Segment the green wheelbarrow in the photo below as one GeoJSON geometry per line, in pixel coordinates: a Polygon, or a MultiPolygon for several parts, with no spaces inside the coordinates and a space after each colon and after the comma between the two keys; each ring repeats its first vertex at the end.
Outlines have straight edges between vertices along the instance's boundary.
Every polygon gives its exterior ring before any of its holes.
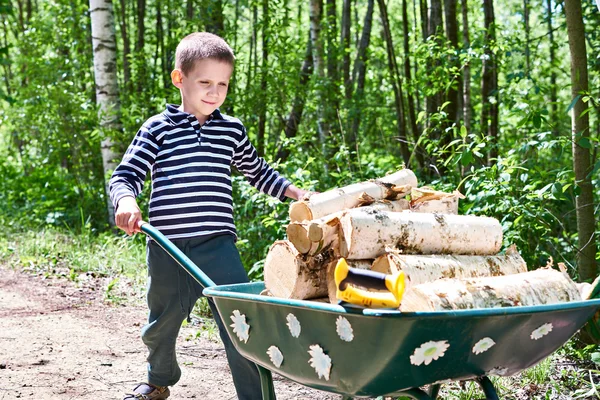
{"type": "Polygon", "coordinates": [[[245,357],[257,364],[261,377],[263,400],[276,400],[271,371],[308,387],[342,395],[345,400],[355,397],[406,396],[416,399],[435,399],[443,383],[460,380],[473,380],[479,383],[487,399],[499,399],[496,390],[488,376],[510,376],[534,365],[550,355],[571,338],[600,308],[600,299],[538,306],[432,312],[403,313],[393,309],[369,309],[298,300],[282,299],[259,295],[265,288],[263,282],[216,286],[197,266],[157,230],[147,223],[140,228],[162,247],[205,288],[203,294],[212,298],[236,348],[245,357]]]}

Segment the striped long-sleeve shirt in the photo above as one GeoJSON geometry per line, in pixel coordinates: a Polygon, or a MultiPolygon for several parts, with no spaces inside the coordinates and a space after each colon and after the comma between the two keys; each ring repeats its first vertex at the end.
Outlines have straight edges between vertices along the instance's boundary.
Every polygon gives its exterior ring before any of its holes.
{"type": "Polygon", "coordinates": [[[233,207],[231,173],[232,165],[242,172],[253,186],[265,193],[283,200],[290,182],[281,176],[260,157],[249,140],[244,127],[238,119],[222,114],[217,109],[202,127],[193,115],[182,111],[173,105],[168,105],[166,110],[146,121],[137,133],[122,160],[114,172],[109,183],[111,200],[116,208],[120,199],[126,196],[137,197],[142,190],[147,172],[151,170],[151,180],[152,188],[149,206],[149,222],[170,239],[190,238],[222,233],[237,235],[233,219],[233,207]]]}

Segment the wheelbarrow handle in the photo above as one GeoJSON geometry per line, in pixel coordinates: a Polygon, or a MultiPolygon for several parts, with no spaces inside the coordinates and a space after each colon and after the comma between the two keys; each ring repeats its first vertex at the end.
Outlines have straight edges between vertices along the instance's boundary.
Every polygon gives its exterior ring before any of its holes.
{"type": "Polygon", "coordinates": [[[176,246],[157,229],[148,223],[141,220],[138,225],[142,232],[144,233],[152,239],[167,253],[185,270],[201,285],[205,288],[216,286],[216,284],[197,266],[176,246]]]}
{"type": "Polygon", "coordinates": [[[405,274],[401,271],[393,275],[388,275],[374,271],[353,268],[349,267],[345,259],[341,258],[337,263],[334,274],[334,278],[336,285],[336,297],[349,303],[363,305],[370,308],[398,308],[400,304],[405,288],[405,274]],[[352,284],[375,290],[385,290],[388,292],[373,292],[361,289],[351,286],[352,284]]]}

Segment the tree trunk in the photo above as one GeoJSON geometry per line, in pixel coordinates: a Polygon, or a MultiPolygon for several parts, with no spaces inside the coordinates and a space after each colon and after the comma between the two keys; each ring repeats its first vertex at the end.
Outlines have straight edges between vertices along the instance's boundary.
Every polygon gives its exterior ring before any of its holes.
{"type": "Polygon", "coordinates": [[[339,50],[336,42],[337,36],[337,25],[336,0],[326,0],[326,22],[327,32],[326,36],[327,44],[327,91],[329,95],[328,107],[324,108],[327,114],[327,120],[330,124],[331,132],[335,134],[339,133],[338,113],[340,109],[339,94],[339,50]]]}
{"type": "Polygon", "coordinates": [[[327,144],[329,133],[328,121],[326,121],[326,113],[325,108],[326,94],[324,88],[325,77],[324,64],[324,56],[323,39],[321,34],[322,18],[322,11],[323,5],[322,0],[310,0],[310,31],[313,53],[314,71],[316,75],[317,83],[317,93],[318,103],[317,107],[318,121],[317,120],[318,128],[319,140],[322,150],[322,154],[326,160],[328,153],[327,144]]]}
{"type": "Polygon", "coordinates": [[[116,59],[116,44],[115,29],[112,4],[110,0],[90,0],[90,14],[92,25],[92,38],[96,95],[100,127],[102,132],[101,149],[105,179],[106,201],[108,211],[109,223],[114,227],[114,209],[108,195],[108,181],[112,172],[116,166],[116,159],[119,155],[115,152],[111,132],[121,129],[120,120],[120,105],[117,82],[116,59]]]}
{"type": "MultiPolygon", "coordinates": [[[[431,121],[430,117],[434,114],[438,112],[442,104],[442,92],[439,91],[434,93],[429,93],[426,97],[425,101],[426,105],[427,121],[427,129],[431,138],[434,139],[440,139],[442,136],[442,132],[439,126],[434,126],[431,121]]],[[[441,0],[430,0],[430,5],[428,19],[428,37],[437,34],[442,34],[443,30],[442,9],[441,0]]],[[[432,64],[430,68],[437,66],[440,63],[438,59],[430,60],[432,64]]]]}
{"type": "Polygon", "coordinates": [[[383,199],[396,199],[407,194],[411,187],[416,187],[418,182],[412,170],[404,169],[379,179],[358,183],[312,195],[308,200],[303,200],[292,203],[290,207],[290,218],[291,222],[296,222],[317,219],[344,209],[353,208],[365,203],[365,200],[372,201],[383,199]]]}
{"type": "Polygon", "coordinates": [[[122,56],[124,88],[126,93],[129,93],[131,89],[131,70],[129,61],[130,53],[131,53],[130,40],[127,31],[128,20],[127,16],[126,1],[124,0],[120,0],[120,13],[121,17],[119,23],[120,23],[121,37],[123,44],[123,52],[122,56]]]}
{"type": "MultiPolygon", "coordinates": [[[[422,168],[424,167],[424,160],[421,148],[417,144],[421,135],[421,130],[418,125],[415,108],[415,100],[412,93],[412,90],[408,89],[406,97],[407,99],[408,119],[407,124],[414,142],[414,146],[412,152],[416,158],[419,166],[422,168]]],[[[410,37],[411,35],[409,27],[407,4],[407,0],[403,0],[402,7],[403,33],[404,66],[404,73],[405,79],[409,88],[413,86],[410,59],[410,37]]]]}
{"type": "Polygon", "coordinates": [[[259,116],[256,148],[259,156],[264,156],[265,152],[267,107],[267,90],[269,66],[268,67],[269,45],[269,38],[270,34],[269,25],[269,11],[268,0],[262,0],[262,62],[261,69],[260,92],[260,98],[258,106],[259,116]]]}
{"type": "Polygon", "coordinates": [[[222,0],[204,0],[204,11],[202,20],[203,20],[206,31],[213,33],[219,36],[223,37],[225,33],[224,22],[223,7],[222,0]]]}
{"type": "Polygon", "coordinates": [[[559,130],[558,123],[559,125],[557,103],[558,102],[557,95],[557,80],[555,56],[555,46],[556,46],[553,33],[554,28],[553,27],[552,17],[553,13],[552,4],[552,0],[546,0],[547,20],[548,30],[549,50],[550,72],[550,107],[551,109],[550,120],[552,127],[553,134],[557,137],[559,134],[559,130]]]}
{"type": "MultiPolygon", "coordinates": [[[[463,116],[463,124],[465,127],[468,134],[472,133],[471,132],[472,111],[471,104],[471,83],[470,62],[466,62],[463,68],[462,80],[462,90],[463,102],[462,106],[463,116]]],[[[469,49],[471,45],[470,41],[468,13],[468,4],[467,0],[461,0],[462,22],[462,31],[463,49],[469,49]]],[[[461,176],[464,177],[468,169],[468,165],[461,165],[461,176]]],[[[463,144],[468,143],[468,138],[466,135],[463,139],[463,144]]]]}
{"type": "Polygon", "coordinates": [[[385,0],[378,0],[379,10],[387,48],[388,67],[390,75],[392,86],[394,93],[396,113],[396,120],[400,150],[405,166],[410,167],[410,153],[406,131],[406,125],[404,109],[404,97],[402,87],[402,82],[397,63],[387,10],[385,0]]]}
{"type": "MultiPolygon", "coordinates": [[[[456,14],[457,14],[457,0],[444,0],[445,24],[446,36],[456,54],[456,55],[452,57],[451,66],[459,69],[460,67],[458,59],[458,26],[456,14]]],[[[459,94],[456,84],[452,83],[448,90],[446,98],[449,103],[445,109],[448,114],[448,118],[451,124],[454,123],[457,127],[459,119],[458,111],[459,107],[459,94]]],[[[445,136],[444,145],[447,145],[454,138],[448,137],[450,130],[445,136]]]]}
{"type": "Polygon", "coordinates": [[[491,148],[489,155],[488,162],[493,159],[497,159],[498,151],[498,107],[499,99],[497,75],[497,67],[496,56],[491,46],[496,42],[493,0],[483,0],[485,36],[485,42],[484,59],[483,63],[481,92],[482,96],[481,132],[486,133],[491,139],[491,148]]]}
{"type": "Polygon", "coordinates": [[[525,70],[525,74],[528,78],[531,72],[530,53],[530,13],[529,0],[523,0],[523,17],[525,36],[525,53],[526,61],[525,70]]]}
{"type": "Polygon", "coordinates": [[[358,208],[347,212],[341,219],[340,254],[347,259],[373,259],[385,253],[387,247],[397,248],[408,254],[426,254],[493,255],[499,252],[502,242],[502,228],[499,222],[494,218],[465,215],[418,213],[398,213],[381,211],[371,212],[365,212],[358,208]]]}
{"type": "MultiPolygon", "coordinates": [[[[285,135],[288,139],[296,136],[298,129],[301,120],[306,99],[307,86],[313,71],[313,63],[311,41],[309,37],[304,60],[300,72],[300,78],[298,86],[295,92],[292,108],[286,122],[285,129],[285,135]]],[[[290,153],[290,150],[282,144],[279,148],[275,158],[283,161],[287,159],[290,153]]]]}
{"type": "MultiPolygon", "coordinates": [[[[591,169],[589,145],[589,114],[585,113],[586,105],[582,100],[578,99],[571,110],[573,147],[573,167],[575,175],[576,184],[580,191],[576,198],[576,204],[578,239],[579,248],[576,257],[580,281],[585,281],[593,279],[598,275],[598,268],[595,260],[597,245],[595,235],[595,223],[593,189],[590,173],[591,169]]],[[[569,0],[564,3],[571,60],[571,94],[574,99],[588,91],[588,80],[587,61],[584,26],[583,21],[581,0],[569,0]]]]}
{"type": "MultiPolygon", "coordinates": [[[[533,306],[545,304],[555,304],[581,300],[581,295],[576,285],[565,273],[551,269],[542,268],[534,271],[503,276],[468,279],[443,279],[411,287],[404,294],[400,308],[402,312],[456,310],[486,308],[496,308],[518,306],[533,306]]],[[[533,331],[531,339],[538,339],[533,331]]]]}
{"type": "Polygon", "coordinates": [[[419,0],[419,5],[421,21],[421,27],[422,33],[423,41],[424,43],[429,36],[429,25],[428,16],[429,14],[427,0],[419,0]]]}
{"type": "Polygon", "coordinates": [[[405,283],[407,288],[413,286],[445,278],[452,279],[460,279],[490,276],[501,276],[527,272],[527,265],[516,249],[516,247],[511,247],[505,255],[476,256],[468,255],[407,255],[396,252],[389,252],[375,259],[370,269],[387,274],[393,274],[403,270],[406,279],[405,283]]]}
{"type": "MultiPolygon", "coordinates": [[[[374,4],[374,0],[369,0],[363,26],[361,38],[358,47],[357,55],[354,63],[353,76],[352,80],[356,83],[356,88],[354,92],[354,99],[351,112],[352,118],[352,123],[350,133],[347,141],[352,149],[356,148],[358,142],[361,108],[358,103],[363,101],[364,90],[366,71],[367,51],[370,41],[374,4]]],[[[357,157],[358,159],[358,150],[357,157]]]]}
{"type": "Polygon", "coordinates": [[[146,0],[137,0],[137,38],[135,46],[135,54],[138,73],[136,78],[137,84],[137,93],[142,94],[146,88],[146,84],[148,80],[148,71],[146,65],[144,46],[145,46],[145,30],[146,0]]]}
{"type": "Polygon", "coordinates": [[[350,76],[350,43],[351,21],[351,0],[343,0],[342,18],[341,27],[341,40],[340,40],[342,48],[342,76],[344,84],[345,96],[345,100],[350,100],[352,93],[352,82],[350,76]]]}

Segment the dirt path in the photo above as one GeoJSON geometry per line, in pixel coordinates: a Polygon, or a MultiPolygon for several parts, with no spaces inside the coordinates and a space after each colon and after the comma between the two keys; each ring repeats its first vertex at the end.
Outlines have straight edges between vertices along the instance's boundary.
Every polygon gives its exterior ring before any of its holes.
{"type": "MultiPolygon", "coordinates": [[[[139,335],[141,327],[146,317],[146,309],[140,306],[119,307],[103,303],[102,282],[94,279],[78,286],[64,279],[45,279],[13,271],[0,266],[0,400],[36,398],[45,400],[90,399],[119,399],[138,382],[145,379],[145,349],[139,335]]],[[[184,327],[179,338],[178,357],[183,370],[183,376],[179,384],[172,389],[171,399],[236,399],[222,345],[203,338],[183,339],[195,336],[194,327],[184,327]]],[[[341,397],[309,389],[274,376],[278,400],[290,399],[333,400],[341,397]]]]}

